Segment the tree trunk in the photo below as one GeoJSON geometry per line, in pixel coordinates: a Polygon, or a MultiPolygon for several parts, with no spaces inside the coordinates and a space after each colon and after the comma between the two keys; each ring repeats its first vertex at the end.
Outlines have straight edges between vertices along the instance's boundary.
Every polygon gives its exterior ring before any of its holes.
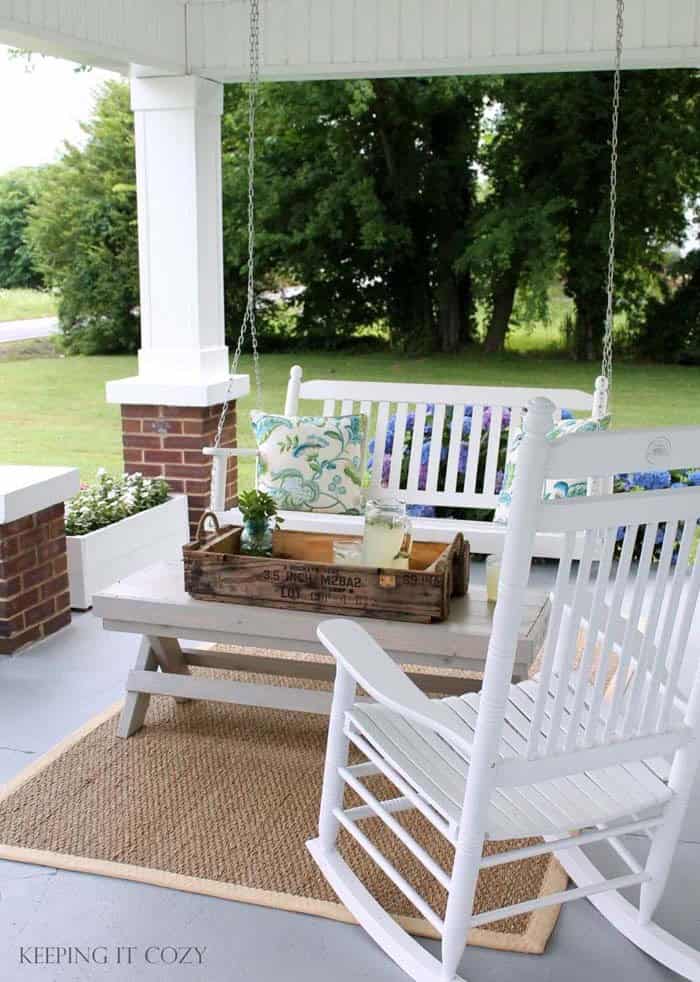
{"type": "Polygon", "coordinates": [[[505,346],[505,342],[513,310],[520,275],[521,261],[514,259],[510,266],[496,278],[493,286],[492,311],[487,330],[484,346],[484,350],[489,353],[503,353],[505,346]]]}

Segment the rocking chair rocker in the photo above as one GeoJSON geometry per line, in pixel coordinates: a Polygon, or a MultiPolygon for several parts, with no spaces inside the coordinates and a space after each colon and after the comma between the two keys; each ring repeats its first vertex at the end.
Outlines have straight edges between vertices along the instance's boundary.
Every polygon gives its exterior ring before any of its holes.
{"type": "Polygon", "coordinates": [[[553,404],[540,398],[529,405],[505,544],[500,586],[482,691],[434,701],[417,689],[358,623],[338,620],[323,622],[317,634],[337,661],[318,836],[307,846],[337,895],[373,938],[412,978],[421,982],[455,981],[470,928],[541,907],[586,897],[634,944],[687,979],[700,980],[700,955],[651,920],[665,886],[699,761],[700,719],[700,665],[686,702],[678,688],[681,668],[700,589],[700,558],[690,563],[700,511],[700,488],[542,501],[543,481],[575,465],[599,476],[642,469],[646,461],[663,454],[665,467],[687,466],[698,454],[700,428],[583,434],[555,444],[544,438],[552,424],[553,404]],[[517,633],[537,531],[549,531],[564,539],[539,675],[523,684],[510,684],[517,633]],[[553,851],[575,883],[571,890],[473,916],[472,905],[479,869],[553,851]],[[442,959],[435,958],[384,911],[341,857],[335,840],[342,825],[442,936],[442,959]],[[448,892],[444,917],[438,915],[387,860],[362,829],[362,819],[377,815],[448,892]],[[394,817],[415,808],[456,848],[451,871],[443,870],[394,817]],[[607,844],[630,869],[623,875],[606,878],[581,848],[593,842],[607,844]],[[540,836],[545,843],[482,857],[484,841],[540,836]],[[632,833],[645,833],[651,842],[646,860],[640,864],[619,837],[632,833]],[[383,774],[399,792],[382,802],[362,782],[371,774],[383,774]],[[577,533],[585,540],[577,574],[573,576],[572,552],[577,533]],[[639,907],[622,897],[622,889],[641,885],[639,907]],[[345,785],[361,796],[361,806],[344,806],[345,785]],[[349,743],[362,752],[365,762],[349,765],[349,743]],[[357,684],[376,702],[355,701],[357,684]]]}

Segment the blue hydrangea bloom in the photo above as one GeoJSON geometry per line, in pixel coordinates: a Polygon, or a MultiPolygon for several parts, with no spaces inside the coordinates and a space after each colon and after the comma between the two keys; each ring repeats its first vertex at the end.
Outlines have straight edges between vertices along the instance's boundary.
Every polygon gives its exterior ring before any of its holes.
{"type": "Polygon", "coordinates": [[[574,419],[573,413],[569,409],[563,408],[561,412],[561,417],[563,420],[574,419]]]}
{"type": "Polygon", "coordinates": [[[666,489],[670,487],[671,483],[671,474],[667,471],[657,471],[653,472],[638,472],[631,475],[631,480],[633,485],[645,490],[651,490],[666,489]]]}
{"type": "Polygon", "coordinates": [[[700,486],[700,470],[696,470],[688,473],[688,484],[692,486],[700,486]]]}
{"type": "Polygon", "coordinates": [[[430,518],[435,517],[435,508],[432,506],[415,504],[407,506],[407,514],[412,517],[425,517],[430,518]]]}

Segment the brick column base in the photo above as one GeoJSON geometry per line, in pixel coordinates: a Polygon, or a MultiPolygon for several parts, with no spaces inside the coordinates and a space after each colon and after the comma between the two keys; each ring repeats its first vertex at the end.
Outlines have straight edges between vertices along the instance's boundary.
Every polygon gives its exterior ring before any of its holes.
{"type": "Polygon", "coordinates": [[[0,524],[0,654],[11,654],[28,644],[46,637],[70,623],[71,617],[63,502],[5,524],[0,524]]]}
{"type": "MultiPolygon", "coordinates": [[[[209,507],[210,495],[211,458],[200,453],[203,447],[213,444],[222,405],[207,407],[188,407],[123,405],[121,409],[123,450],[125,469],[128,473],[140,472],[149,477],[163,477],[173,492],[188,494],[190,528],[193,533],[203,512],[209,507]]],[[[232,457],[228,463],[226,498],[226,507],[235,506],[237,493],[237,461],[232,457]]],[[[236,406],[233,402],[229,407],[228,415],[221,442],[222,447],[234,447],[236,436],[236,406]]]]}

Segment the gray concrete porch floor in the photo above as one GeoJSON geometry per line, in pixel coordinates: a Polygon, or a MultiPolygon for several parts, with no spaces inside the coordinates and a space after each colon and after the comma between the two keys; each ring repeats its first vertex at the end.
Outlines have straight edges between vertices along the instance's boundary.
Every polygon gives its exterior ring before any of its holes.
{"type": "MultiPolygon", "coordinates": [[[[105,878],[0,861],[0,982],[40,979],[52,982],[76,982],[86,980],[167,982],[175,978],[188,982],[237,982],[274,979],[345,982],[364,979],[401,980],[405,978],[359,928],[310,917],[105,878]],[[20,964],[20,946],[106,946],[108,963],[53,966],[20,964]],[[206,947],[203,966],[148,964],[144,957],[148,946],[206,947]],[[115,963],[117,946],[135,946],[132,965],[115,963]]],[[[137,638],[103,632],[100,622],[89,613],[75,616],[73,624],[54,637],[13,658],[0,658],[0,783],[7,780],[87,720],[121,697],[126,674],[135,659],[137,638]]],[[[461,968],[464,978],[486,982],[551,982],[588,982],[592,978],[653,982],[678,978],[632,946],[605,921],[585,899],[565,905],[545,955],[539,956],[510,954],[474,948],[466,951],[461,968]]],[[[658,913],[659,922],[692,946],[700,947],[700,793],[695,793],[667,890],[658,913]]],[[[693,660],[700,655],[700,623],[693,631],[693,660]]],[[[643,847],[641,838],[628,841],[633,852],[643,847]]],[[[546,580],[546,569],[536,575],[546,580]]]]}

